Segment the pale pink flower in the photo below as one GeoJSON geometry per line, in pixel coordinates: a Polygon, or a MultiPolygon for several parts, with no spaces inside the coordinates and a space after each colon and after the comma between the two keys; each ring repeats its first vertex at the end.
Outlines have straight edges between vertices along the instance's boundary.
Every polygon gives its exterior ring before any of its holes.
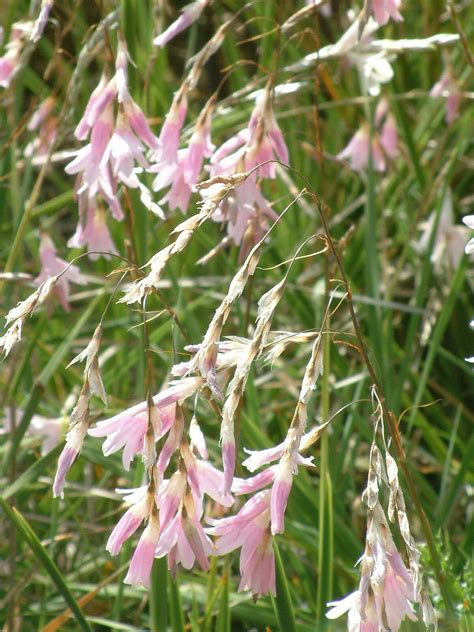
{"type": "Polygon", "coordinates": [[[242,465],[247,468],[251,472],[253,472],[264,465],[280,459],[284,451],[284,444],[283,442],[273,447],[257,451],[249,450],[244,447],[244,451],[250,456],[243,461],[242,465]]]}
{"type": "Polygon", "coordinates": [[[462,94],[457,81],[452,75],[451,68],[448,66],[437,83],[433,86],[430,92],[430,96],[435,97],[447,97],[445,118],[448,125],[452,124],[455,119],[459,116],[459,108],[462,96],[462,94]]]}
{"type": "Polygon", "coordinates": [[[66,436],[66,443],[63,450],[60,455],[58,462],[57,470],[53,484],[53,493],[54,497],[64,497],[64,488],[66,475],[79,455],[82,448],[83,442],[87,432],[87,423],[78,422],[70,429],[66,436]]]}
{"type": "MultiPolygon", "coordinates": [[[[121,518],[111,533],[106,545],[106,550],[113,555],[117,555],[120,551],[125,541],[132,536],[145,519],[146,520],[151,514],[156,504],[156,500],[153,493],[151,493],[147,485],[136,490],[132,490],[131,495],[127,489],[128,497],[124,499],[133,503],[121,518]]],[[[122,494],[124,490],[120,490],[122,494]]]]}
{"type": "Polygon", "coordinates": [[[75,158],[65,169],[67,173],[78,174],[75,189],[82,209],[94,206],[96,195],[101,195],[110,208],[115,218],[119,221],[124,217],[118,197],[118,184],[122,183],[129,187],[139,189],[141,202],[152,212],[162,215],[161,209],[152,200],[150,193],[144,184],[140,182],[135,170],[147,168],[148,163],[144,155],[146,147],[156,151],[159,147],[158,139],[153,134],[141,109],[133,100],[128,90],[127,77],[128,53],[124,42],[119,38],[116,61],[116,73],[109,81],[104,74],[89,100],[84,113],[75,131],[75,137],[82,141],[90,135],[90,143],[73,154],[75,158]],[[117,119],[114,123],[114,100],[118,105],[117,119]]]}
{"type": "MultiPolygon", "coordinates": [[[[445,196],[442,203],[441,212],[438,222],[431,255],[430,259],[436,271],[439,273],[446,263],[453,269],[457,268],[462,258],[465,248],[465,243],[468,236],[468,229],[463,226],[454,223],[454,217],[452,195],[451,190],[447,189],[445,196]]],[[[427,250],[431,239],[431,235],[435,225],[437,213],[433,211],[427,221],[422,224],[423,232],[416,246],[417,250],[423,252],[427,250]]]]}
{"type": "Polygon", "coordinates": [[[157,150],[152,157],[157,164],[151,171],[159,173],[159,166],[177,163],[179,159],[177,155],[181,130],[183,126],[187,111],[187,95],[188,89],[186,84],[185,83],[175,95],[169,111],[162,126],[158,140],[159,146],[157,150]]]}
{"type": "Polygon", "coordinates": [[[372,145],[370,145],[370,136],[368,124],[364,124],[356,133],[345,148],[336,156],[340,160],[348,160],[351,168],[356,171],[362,171],[368,168],[369,160],[369,152],[372,151],[372,162],[374,170],[378,172],[384,172],[386,167],[385,160],[380,143],[375,132],[372,141],[372,145]]]}
{"type": "Polygon", "coordinates": [[[56,255],[56,250],[50,237],[46,234],[42,233],[40,241],[40,249],[39,253],[41,264],[41,272],[35,280],[36,285],[40,285],[53,276],[61,275],[55,284],[54,291],[60,303],[65,311],[69,311],[69,284],[72,283],[83,285],[87,283],[80,270],[77,266],[70,264],[56,255]]]}
{"type": "Polygon", "coordinates": [[[167,438],[160,452],[157,462],[157,467],[160,472],[164,473],[166,470],[172,457],[179,447],[183,438],[184,426],[182,414],[177,414],[171,427],[167,438]]]}
{"type": "Polygon", "coordinates": [[[327,605],[331,608],[326,615],[328,619],[336,619],[348,612],[348,632],[380,632],[377,614],[375,607],[375,602],[372,596],[368,597],[366,601],[363,616],[361,616],[361,608],[359,604],[360,598],[359,591],[355,591],[338,601],[329,602],[327,605]]]}
{"type": "Polygon", "coordinates": [[[233,479],[231,491],[238,495],[253,493],[266,487],[274,481],[276,472],[276,466],[272,466],[267,468],[254,476],[246,479],[235,477],[233,479]]]}
{"type": "Polygon", "coordinates": [[[72,248],[80,248],[86,245],[90,260],[95,260],[102,256],[109,258],[106,253],[117,254],[117,251],[110,234],[107,224],[105,211],[100,207],[95,205],[95,200],[89,201],[89,205],[85,210],[85,222],[81,216],[74,235],[68,240],[67,245],[72,248]]]}
{"type": "Polygon", "coordinates": [[[19,67],[20,57],[22,51],[26,40],[30,35],[33,27],[33,22],[18,22],[13,24],[11,30],[10,39],[5,48],[5,54],[0,57],[0,87],[8,88],[14,75],[19,67]]]}
{"type": "MultiPolygon", "coordinates": [[[[103,452],[106,456],[124,448],[122,460],[125,469],[129,469],[131,461],[135,454],[144,454],[145,447],[145,437],[148,427],[148,402],[144,401],[106,420],[98,422],[97,426],[89,431],[90,435],[96,437],[107,437],[103,445],[103,452]]],[[[203,380],[199,377],[188,377],[172,384],[166,389],[153,397],[153,401],[157,408],[161,419],[160,427],[155,429],[155,439],[157,440],[165,435],[171,429],[176,417],[176,403],[184,400],[192,395],[202,386],[203,380]]],[[[160,471],[164,471],[162,466],[160,471]]]]}
{"type": "Polygon", "coordinates": [[[142,110],[133,100],[127,91],[127,96],[122,100],[123,108],[123,115],[125,120],[129,125],[139,140],[146,144],[151,149],[158,149],[159,145],[158,139],[154,135],[142,110]]]}
{"type": "MultiPolygon", "coordinates": [[[[474,215],[466,215],[462,220],[463,222],[469,229],[474,230],[474,215]]],[[[471,238],[467,243],[465,246],[465,250],[466,254],[472,254],[474,251],[474,238],[471,238]]]]}
{"type": "Polygon", "coordinates": [[[124,116],[119,115],[115,128],[102,157],[102,164],[104,167],[109,163],[113,176],[130,188],[138,188],[139,184],[138,177],[134,171],[135,163],[137,163],[144,168],[148,167],[148,163],[144,156],[145,147],[135,135],[132,131],[124,116]]]}
{"type": "Polygon", "coordinates": [[[134,585],[142,585],[145,587],[150,587],[150,577],[156,549],[160,535],[160,527],[158,517],[156,513],[152,512],[147,525],[144,530],[132,557],[127,575],[124,580],[124,583],[134,585]]]}
{"type": "Polygon", "coordinates": [[[283,443],[280,447],[261,452],[267,453],[266,460],[261,460],[260,465],[280,457],[280,462],[276,465],[272,465],[258,474],[248,479],[233,478],[232,490],[236,495],[252,493],[272,484],[270,502],[271,533],[275,535],[284,531],[284,516],[293,480],[293,476],[297,474],[299,464],[308,467],[313,465],[313,457],[305,458],[298,454],[293,455],[286,451],[283,443]]]}
{"type": "Polygon", "coordinates": [[[398,150],[398,136],[396,122],[395,118],[392,112],[390,111],[387,99],[382,98],[377,106],[375,114],[375,122],[380,131],[380,143],[386,155],[392,160],[397,156],[398,150]]]}
{"type": "Polygon", "coordinates": [[[41,456],[45,456],[49,452],[58,444],[61,438],[62,428],[62,418],[46,418],[39,415],[33,415],[27,433],[32,436],[38,436],[41,440],[41,456]]]}
{"type": "MultiPolygon", "coordinates": [[[[107,420],[98,423],[96,427],[89,430],[89,434],[94,437],[107,437],[103,444],[103,452],[106,457],[123,448],[122,464],[128,472],[133,457],[137,454],[145,455],[145,437],[147,433],[149,421],[149,412],[145,401],[143,409],[137,410],[138,406],[132,407],[107,420]]],[[[175,417],[175,405],[173,404],[159,409],[162,426],[154,429],[155,433],[155,440],[157,440],[167,432],[172,425],[175,417]]]]}
{"type": "Polygon", "coordinates": [[[74,134],[78,140],[85,140],[101,114],[108,104],[112,102],[116,93],[112,88],[107,90],[108,82],[107,76],[103,74],[99,83],[90,96],[83,115],[76,128],[74,134]]]}
{"type": "Polygon", "coordinates": [[[190,198],[192,193],[192,187],[185,181],[184,176],[183,163],[184,157],[188,151],[187,149],[182,149],[178,151],[178,162],[165,167],[160,174],[155,180],[153,184],[153,190],[158,191],[165,187],[171,185],[167,194],[159,201],[160,205],[167,203],[171,210],[178,208],[185,213],[189,205],[190,198]],[[165,180],[165,175],[168,178],[165,180]]]}
{"type": "Polygon", "coordinates": [[[196,499],[193,492],[186,493],[186,475],[182,472],[177,472],[171,500],[167,502],[166,509],[160,502],[160,518],[162,525],[162,530],[156,552],[157,558],[168,554],[168,565],[171,571],[175,573],[177,565],[181,564],[185,569],[191,569],[196,560],[203,570],[208,570],[208,557],[214,553],[213,545],[205,533],[200,522],[200,518],[202,511],[202,503],[196,499]]]}
{"type": "MultiPolygon", "coordinates": [[[[47,418],[40,415],[34,415],[31,419],[30,423],[26,432],[28,436],[41,439],[41,456],[45,456],[49,452],[58,444],[61,438],[62,422],[62,418],[47,418]]],[[[0,428],[0,435],[10,433],[12,428],[12,421],[11,412],[8,407],[5,411],[5,416],[2,421],[4,426],[0,428]]],[[[17,410],[17,415],[16,426],[21,420],[22,412],[17,410]]]]}
{"type": "MultiPolygon", "coordinates": [[[[261,163],[277,159],[286,164],[289,159],[287,147],[280,129],[275,118],[272,105],[272,94],[270,86],[267,86],[263,95],[257,102],[252,112],[247,128],[239,132],[215,151],[211,158],[211,175],[231,174],[237,171],[247,171],[251,170],[261,163]]],[[[258,173],[262,178],[274,178],[276,174],[276,167],[275,163],[270,162],[259,167],[258,173]]]]}
{"type": "MultiPolygon", "coordinates": [[[[250,176],[243,182],[235,187],[234,191],[220,205],[211,218],[217,222],[226,222],[228,236],[236,245],[240,245],[239,261],[242,262],[252,248],[265,234],[269,228],[269,221],[274,222],[278,216],[264,197],[256,180],[250,176]]],[[[204,199],[208,192],[204,189],[201,193],[204,199]]]]}
{"type": "Polygon", "coordinates": [[[109,104],[100,114],[91,130],[91,142],[72,154],[75,158],[64,168],[67,174],[78,174],[75,189],[80,205],[86,208],[94,203],[95,196],[100,194],[109,205],[114,216],[118,221],[124,217],[117,196],[117,182],[108,163],[103,160],[107,148],[113,132],[113,107],[109,104]]]}
{"type": "Polygon", "coordinates": [[[372,6],[375,19],[381,26],[386,24],[390,19],[390,18],[396,21],[403,21],[403,18],[399,12],[400,0],[372,0],[372,6]]]}
{"type": "Polygon", "coordinates": [[[413,603],[419,600],[412,578],[405,566],[393,542],[382,508],[377,504],[368,524],[366,549],[361,561],[361,577],[359,589],[338,602],[328,603],[333,608],[325,615],[331,619],[337,618],[346,612],[349,612],[348,627],[349,632],[376,632],[386,629],[385,620],[391,632],[398,632],[402,622],[406,617],[413,621],[417,620],[413,610],[413,603]]]}
{"type": "Polygon", "coordinates": [[[169,480],[163,480],[159,488],[157,497],[159,502],[160,518],[162,532],[169,525],[177,513],[178,509],[184,498],[186,492],[187,482],[186,472],[185,468],[181,468],[174,472],[169,480]]]}
{"type": "MultiPolygon", "coordinates": [[[[218,350],[215,362],[215,367],[218,372],[230,368],[235,367],[242,355],[246,350],[250,342],[248,339],[235,336],[229,336],[228,338],[217,343],[218,350]]],[[[193,359],[174,365],[171,370],[172,376],[185,376],[192,368],[193,359]]],[[[185,350],[195,354],[201,347],[200,343],[195,345],[186,345],[185,350]]],[[[203,458],[207,458],[202,454],[203,458]]]]}
{"type": "Polygon", "coordinates": [[[204,435],[199,425],[195,416],[191,420],[189,430],[189,434],[191,441],[191,448],[195,448],[201,457],[206,460],[208,459],[208,451],[207,446],[204,435]]]}
{"type": "Polygon", "coordinates": [[[54,113],[55,98],[51,96],[43,101],[33,115],[26,128],[30,131],[38,130],[38,136],[29,142],[24,151],[25,157],[39,156],[39,157],[47,155],[52,145],[56,142],[58,131],[58,121],[54,113]]]}
{"type": "Polygon", "coordinates": [[[185,6],[182,10],[180,15],[176,21],[171,24],[168,28],[154,39],[153,42],[156,46],[163,47],[177,35],[181,32],[185,30],[194,22],[198,19],[209,0],[197,0],[185,6]]]}
{"type": "Polygon", "coordinates": [[[240,560],[241,579],[238,590],[251,590],[254,596],[266,594],[276,595],[275,576],[275,562],[270,529],[270,491],[264,491],[257,494],[248,501],[235,516],[218,520],[209,520],[213,526],[206,531],[218,537],[215,546],[218,554],[224,554],[241,547],[240,560]]]}
{"type": "Polygon", "coordinates": [[[186,470],[188,482],[191,488],[194,493],[194,497],[199,508],[202,504],[202,496],[206,494],[223,506],[230,507],[234,501],[231,495],[224,491],[224,474],[207,461],[196,458],[189,447],[186,443],[181,445],[180,451],[186,466],[186,470]]]}

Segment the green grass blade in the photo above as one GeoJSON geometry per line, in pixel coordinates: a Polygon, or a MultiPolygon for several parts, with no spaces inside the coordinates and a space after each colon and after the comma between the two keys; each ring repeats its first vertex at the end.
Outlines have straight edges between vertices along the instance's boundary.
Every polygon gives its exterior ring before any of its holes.
{"type": "Polygon", "coordinates": [[[54,583],[70,608],[80,628],[86,632],[92,632],[92,629],[77,602],[71,592],[63,576],[28,523],[16,508],[11,508],[3,498],[0,498],[0,504],[6,514],[14,525],[17,531],[23,538],[54,583]]]}
{"type": "Polygon", "coordinates": [[[294,611],[285,569],[281,557],[278,546],[274,539],[273,547],[274,546],[276,570],[276,598],[272,598],[272,602],[278,621],[280,632],[296,632],[297,629],[295,619],[295,615],[294,611]]]}

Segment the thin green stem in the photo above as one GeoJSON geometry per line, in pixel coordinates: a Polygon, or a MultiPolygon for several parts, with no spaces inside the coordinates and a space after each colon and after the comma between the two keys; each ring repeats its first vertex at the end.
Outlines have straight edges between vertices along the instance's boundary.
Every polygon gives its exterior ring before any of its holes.
{"type": "MultiPolygon", "coordinates": [[[[325,620],[326,605],[332,596],[333,576],[333,544],[334,536],[332,528],[333,523],[331,491],[332,487],[329,466],[329,434],[324,432],[321,439],[320,466],[319,509],[319,545],[318,556],[319,578],[317,592],[317,600],[316,609],[318,621],[323,624],[325,620]]],[[[330,369],[330,359],[331,339],[329,335],[324,335],[322,343],[323,351],[323,370],[321,390],[321,420],[324,424],[330,417],[330,387],[329,383],[330,369]]],[[[329,276],[328,263],[326,257],[326,300],[329,301],[329,276]]],[[[325,329],[330,328],[328,311],[325,321],[325,329]]]]}
{"type": "Polygon", "coordinates": [[[154,632],[166,632],[168,623],[168,605],[167,594],[168,576],[167,561],[166,557],[154,559],[151,577],[151,586],[149,599],[150,601],[150,610],[151,630],[154,632]]]}

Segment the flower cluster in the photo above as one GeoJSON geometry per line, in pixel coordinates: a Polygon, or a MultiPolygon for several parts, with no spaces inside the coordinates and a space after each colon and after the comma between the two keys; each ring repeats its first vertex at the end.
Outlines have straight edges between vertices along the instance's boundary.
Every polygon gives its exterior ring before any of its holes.
{"type": "Polygon", "coordinates": [[[384,172],[387,167],[387,161],[395,158],[397,154],[398,136],[395,118],[389,109],[388,101],[384,98],[379,102],[375,114],[375,128],[371,136],[369,125],[364,123],[347,145],[336,157],[340,160],[348,160],[351,168],[356,171],[363,171],[367,169],[369,164],[369,158],[371,157],[373,169],[378,172],[384,172]]]}
{"type": "Polygon", "coordinates": [[[77,140],[86,140],[90,135],[90,143],[73,153],[74,159],[65,167],[68,174],[77,174],[75,191],[78,201],[80,219],[76,232],[69,242],[70,246],[78,247],[86,245],[92,256],[115,251],[99,201],[99,196],[111,211],[114,218],[120,221],[123,217],[119,194],[119,184],[139,190],[142,202],[151,210],[161,216],[161,209],[153,203],[149,191],[136,175],[136,167],[145,168],[149,165],[144,155],[146,149],[155,150],[160,146],[158,140],[152,132],[142,111],[132,98],[127,87],[128,52],[123,41],[119,40],[114,76],[110,79],[104,74],[89,100],[84,113],[75,130],[77,140]],[[114,110],[114,100],[118,105],[116,114],[114,110]]]}
{"type": "Polygon", "coordinates": [[[251,172],[249,177],[222,202],[213,217],[215,221],[226,223],[228,236],[237,245],[241,245],[241,260],[249,251],[262,237],[268,229],[268,220],[275,220],[277,216],[263,195],[261,189],[261,180],[276,177],[276,160],[287,164],[289,159],[287,147],[273,111],[273,85],[271,80],[260,96],[251,114],[248,126],[223,143],[212,155],[210,161],[210,177],[226,176],[241,172],[251,172]]]}
{"type": "Polygon", "coordinates": [[[361,571],[361,578],[358,590],[350,594],[341,600],[328,604],[331,608],[326,615],[330,619],[335,619],[348,611],[348,629],[352,632],[377,632],[388,628],[393,632],[397,632],[405,617],[413,621],[417,620],[412,604],[421,600],[416,591],[413,580],[402,559],[394,543],[382,507],[377,503],[369,520],[365,552],[360,561],[361,571]]]}

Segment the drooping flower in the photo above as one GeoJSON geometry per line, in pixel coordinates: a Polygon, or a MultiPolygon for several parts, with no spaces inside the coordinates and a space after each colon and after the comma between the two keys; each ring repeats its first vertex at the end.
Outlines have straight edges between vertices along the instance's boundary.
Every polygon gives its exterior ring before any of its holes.
{"type": "Polygon", "coordinates": [[[330,609],[326,614],[327,618],[332,620],[338,618],[348,612],[348,632],[379,632],[380,629],[373,596],[369,596],[366,600],[364,607],[362,608],[360,602],[361,600],[359,591],[355,591],[340,600],[331,602],[327,604],[330,609]]]}
{"type": "Polygon", "coordinates": [[[380,143],[387,157],[393,160],[397,156],[398,150],[398,136],[396,122],[395,118],[392,112],[390,111],[388,102],[386,98],[382,98],[377,106],[375,114],[375,123],[380,132],[380,143]]]}
{"type": "Polygon", "coordinates": [[[155,555],[155,551],[160,537],[160,528],[158,516],[155,512],[152,512],[149,518],[148,523],[143,532],[131,560],[128,572],[123,583],[134,585],[141,585],[145,587],[150,587],[150,581],[151,571],[155,555]]]}
{"type": "Polygon", "coordinates": [[[266,162],[277,159],[286,164],[289,160],[287,147],[275,117],[272,104],[273,98],[273,85],[269,83],[258,100],[251,114],[248,127],[240,131],[216,150],[211,158],[211,176],[223,174],[227,175],[241,171],[249,171],[262,163],[266,163],[259,168],[258,172],[261,177],[268,178],[274,178],[276,174],[276,166],[274,162],[266,162]]]}
{"type": "Polygon", "coordinates": [[[54,113],[55,98],[51,96],[45,99],[40,105],[31,118],[27,126],[28,131],[37,131],[38,135],[33,140],[29,142],[24,151],[25,157],[41,157],[47,155],[51,146],[56,142],[58,131],[58,120],[54,113]]]}
{"type": "Polygon", "coordinates": [[[89,400],[90,394],[88,382],[85,382],[80,394],[76,405],[71,414],[70,423],[70,428],[66,436],[66,442],[64,448],[59,457],[57,469],[53,485],[53,493],[54,497],[63,497],[66,475],[79,455],[89,426],[89,400]]]}
{"type": "Polygon", "coordinates": [[[40,285],[50,278],[61,274],[54,287],[54,292],[65,311],[69,311],[69,284],[72,283],[83,285],[88,283],[76,265],[72,265],[57,256],[55,247],[51,239],[46,233],[42,233],[41,237],[39,254],[42,268],[39,275],[35,280],[36,285],[40,285]]]}
{"type": "Polygon", "coordinates": [[[375,20],[377,21],[380,26],[385,25],[391,18],[395,21],[403,21],[403,18],[399,11],[401,0],[372,0],[372,9],[375,20]]]}
{"type": "Polygon", "coordinates": [[[459,108],[462,96],[461,90],[457,81],[453,76],[450,66],[447,66],[440,79],[432,88],[430,92],[430,96],[435,97],[447,97],[445,119],[448,125],[452,124],[459,115],[459,108]]]}
{"type": "Polygon", "coordinates": [[[179,563],[186,569],[192,568],[196,559],[203,570],[208,570],[208,557],[213,554],[214,550],[212,543],[206,535],[200,522],[203,509],[202,498],[204,491],[200,486],[196,464],[189,461],[189,454],[181,453],[187,457],[182,460],[179,468],[173,475],[169,481],[164,481],[160,489],[159,496],[161,532],[156,552],[157,557],[168,556],[168,567],[174,574],[179,563]]]}
{"type": "Polygon", "coordinates": [[[225,554],[241,547],[240,560],[240,567],[241,579],[238,591],[251,590],[253,595],[257,596],[267,594],[276,595],[275,576],[275,563],[270,526],[270,492],[266,490],[258,493],[245,503],[239,512],[234,516],[217,520],[208,520],[213,526],[206,531],[217,537],[216,548],[218,554],[225,554]]]}
{"type": "Polygon", "coordinates": [[[177,20],[172,23],[168,28],[154,39],[153,42],[156,46],[163,47],[177,35],[181,32],[185,30],[194,22],[198,19],[209,0],[197,0],[185,6],[182,10],[180,15],[177,20]]]}
{"type": "Polygon", "coordinates": [[[422,226],[423,230],[421,237],[416,245],[416,249],[422,252],[426,251],[430,243],[432,233],[436,222],[438,221],[430,259],[436,271],[438,272],[447,265],[453,269],[457,268],[464,253],[466,240],[468,236],[468,229],[463,226],[454,223],[453,203],[451,190],[447,189],[445,196],[442,202],[441,212],[437,221],[437,212],[433,212],[428,219],[422,226]]]}
{"type": "Polygon", "coordinates": [[[366,541],[366,549],[361,561],[361,577],[359,589],[341,600],[327,604],[332,608],[327,614],[327,618],[334,619],[348,612],[348,632],[376,632],[386,629],[386,621],[391,632],[398,632],[401,624],[405,617],[413,621],[417,620],[412,603],[420,602],[420,598],[416,591],[413,580],[393,542],[382,507],[377,503],[369,520],[366,541]]]}
{"type": "MultiPolygon", "coordinates": [[[[40,439],[40,444],[41,456],[45,456],[49,452],[59,443],[61,436],[61,431],[63,422],[62,418],[49,418],[34,414],[25,433],[32,438],[40,439]]],[[[12,415],[10,409],[6,408],[3,420],[3,427],[0,427],[0,435],[9,433],[12,428],[12,415]]],[[[17,411],[17,424],[21,421],[22,411],[17,411]]]]}
{"type": "Polygon", "coordinates": [[[90,260],[95,260],[102,256],[109,259],[109,254],[118,254],[109,231],[106,220],[106,214],[104,209],[96,204],[95,199],[89,201],[81,197],[81,201],[87,202],[88,206],[83,210],[79,208],[80,220],[73,236],[68,240],[67,245],[72,248],[80,248],[86,245],[90,260]]]}
{"type": "Polygon", "coordinates": [[[375,132],[372,139],[372,145],[370,142],[370,134],[368,125],[365,122],[352,138],[349,143],[336,157],[340,160],[348,160],[351,168],[356,171],[362,171],[368,168],[370,150],[372,155],[372,164],[375,171],[380,172],[385,171],[386,165],[384,156],[381,147],[380,142],[375,132]]]}
{"type": "Polygon", "coordinates": [[[95,240],[104,243],[106,251],[115,252],[102,217],[96,220],[97,206],[97,196],[101,197],[117,220],[122,220],[123,214],[119,198],[119,184],[138,189],[142,203],[150,210],[159,216],[163,215],[159,206],[153,202],[152,197],[146,186],[137,178],[137,171],[148,167],[148,162],[144,155],[147,148],[156,151],[159,147],[158,139],[153,134],[141,109],[133,100],[128,89],[127,82],[128,53],[124,42],[119,38],[114,76],[109,80],[105,73],[90,97],[84,113],[75,130],[75,135],[78,140],[85,140],[90,134],[90,143],[73,153],[74,159],[65,167],[68,174],[77,174],[75,189],[80,211],[80,222],[71,243],[75,246],[89,243],[95,240]],[[113,108],[116,101],[116,116],[113,108]]]}
{"type": "Polygon", "coordinates": [[[19,67],[21,53],[28,38],[29,38],[33,28],[33,22],[29,21],[15,22],[11,27],[10,39],[5,48],[5,54],[0,57],[0,87],[8,88],[14,75],[19,67]]]}
{"type": "Polygon", "coordinates": [[[153,513],[156,506],[157,498],[155,492],[155,483],[132,490],[116,490],[124,495],[124,501],[132,504],[114,528],[110,535],[105,548],[113,555],[117,555],[120,551],[125,541],[132,536],[141,524],[153,513]]]}
{"type": "MultiPolygon", "coordinates": [[[[122,459],[124,467],[128,470],[135,454],[142,454],[145,458],[147,445],[145,441],[150,417],[147,401],[143,401],[106,420],[98,422],[95,428],[89,429],[89,434],[94,437],[107,437],[103,445],[103,454],[107,456],[123,448],[123,454],[122,459]]],[[[202,378],[189,377],[173,383],[166,389],[153,397],[153,402],[158,410],[160,422],[154,429],[154,437],[156,441],[170,431],[175,420],[176,410],[176,403],[184,400],[191,396],[201,387],[203,382],[202,378]]]]}
{"type": "Polygon", "coordinates": [[[205,572],[209,567],[208,557],[214,553],[212,543],[205,533],[195,509],[195,505],[192,495],[188,492],[180,504],[178,511],[161,534],[156,551],[157,558],[168,554],[168,567],[174,575],[178,563],[187,570],[191,569],[196,561],[205,572]]]}

